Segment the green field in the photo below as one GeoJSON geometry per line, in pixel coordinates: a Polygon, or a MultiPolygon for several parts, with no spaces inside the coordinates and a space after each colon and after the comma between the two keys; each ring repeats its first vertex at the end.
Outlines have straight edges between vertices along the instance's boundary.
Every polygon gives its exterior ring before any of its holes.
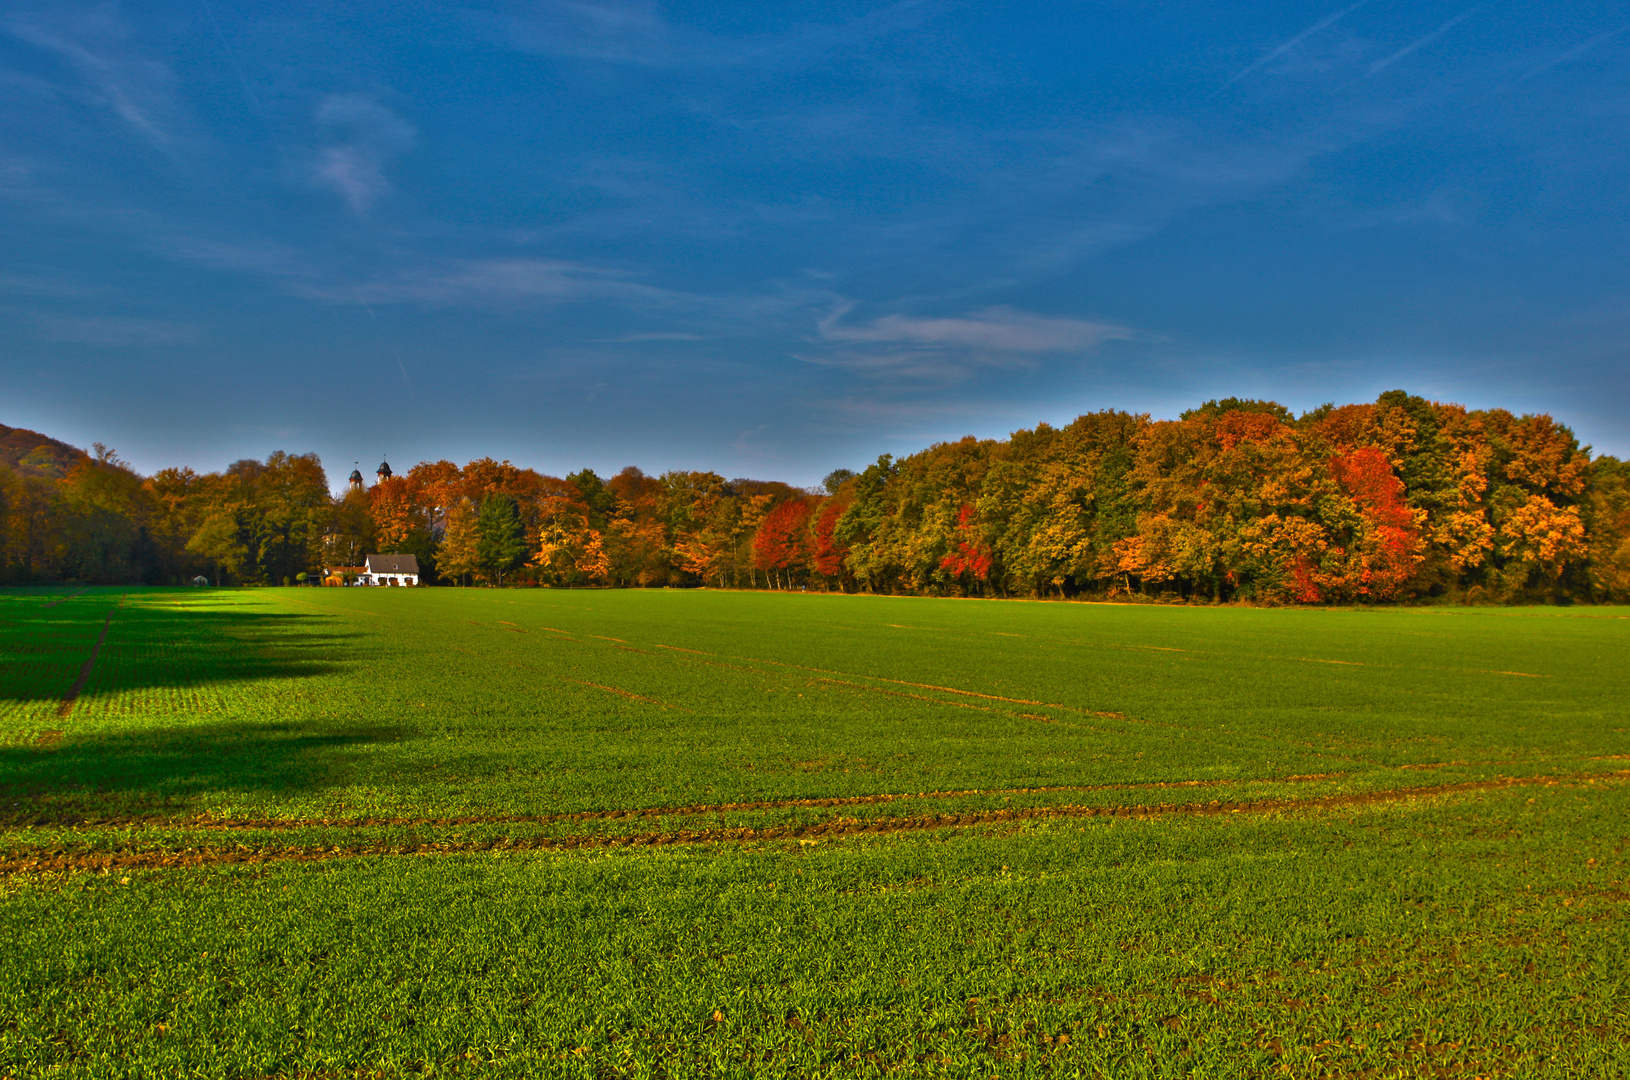
{"type": "Polygon", "coordinates": [[[0,1076],[1261,1076],[1619,1076],[1629,1072],[1630,613],[1616,608],[1315,610],[1132,606],[697,591],[32,589],[0,591],[0,947],[0,1076]]]}

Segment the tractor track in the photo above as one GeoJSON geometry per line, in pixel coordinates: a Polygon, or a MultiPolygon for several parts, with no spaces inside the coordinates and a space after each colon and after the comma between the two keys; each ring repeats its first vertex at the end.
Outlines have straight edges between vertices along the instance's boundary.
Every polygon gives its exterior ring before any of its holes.
{"type": "Polygon", "coordinates": [[[464,841],[435,841],[312,846],[208,848],[196,847],[175,851],[80,853],[59,848],[17,849],[0,854],[0,876],[78,871],[105,872],[287,862],[314,862],[357,857],[583,850],[680,845],[798,841],[804,843],[868,834],[886,834],[1076,818],[1147,819],[1174,816],[1216,816],[1351,809],[1387,803],[1420,801],[1446,795],[1521,787],[1548,786],[1630,778],[1630,769],[1613,772],[1510,778],[1307,798],[1204,803],[1032,807],[874,819],[840,818],[813,824],[685,830],[614,835],[591,834],[464,841]]]}
{"type": "Polygon", "coordinates": [[[914,793],[880,793],[867,795],[801,798],[576,811],[547,814],[429,816],[377,816],[358,818],[184,818],[153,816],[114,816],[90,819],[55,820],[44,818],[9,822],[0,827],[68,826],[80,831],[142,827],[170,827],[198,831],[282,830],[317,827],[352,828],[415,826],[452,827],[493,824],[550,824],[564,822],[683,816],[807,808],[820,809],[881,804],[902,801],[965,798],[978,796],[1003,797],[1070,792],[1124,791],[1203,788],[1257,784],[1309,783],[1340,778],[1345,773],[1322,773],[1273,778],[1162,781],[1122,784],[1068,785],[1011,788],[953,789],[914,793]]]}
{"type": "Polygon", "coordinates": [[[79,697],[94,670],[98,657],[107,638],[113,616],[123,602],[122,595],[117,603],[109,608],[97,638],[75,681],[60,702],[56,711],[56,718],[65,719],[70,716],[79,697]]]}

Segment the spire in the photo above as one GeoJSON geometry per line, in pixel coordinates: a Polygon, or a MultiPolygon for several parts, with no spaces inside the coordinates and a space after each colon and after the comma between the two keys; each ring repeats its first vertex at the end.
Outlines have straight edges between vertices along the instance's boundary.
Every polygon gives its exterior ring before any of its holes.
{"type": "Polygon", "coordinates": [[[349,486],[350,490],[361,490],[363,485],[364,479],[360,471],[360,463],[358,462],[349,477],[349,486]]]}
{"type": "Polygon", "coordinates": [[[381,482],[392,477],[393,473],[388,461],[382,461],[376,472],[377,477],[381,482]]]}

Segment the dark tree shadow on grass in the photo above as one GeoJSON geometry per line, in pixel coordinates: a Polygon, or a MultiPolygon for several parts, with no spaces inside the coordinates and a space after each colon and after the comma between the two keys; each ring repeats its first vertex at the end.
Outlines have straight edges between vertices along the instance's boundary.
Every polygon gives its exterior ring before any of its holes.
{"type": "Polygon", "coordinates": [[[201,722],[195,725],[65,738],[59,744],[0,747],[0,824],[74,824],[88,819],[131,816],[173,816],[187,812],[201,796],[224,793],[270,796],[303,794],[348,783],[359,746],[396,741],[404,735],[399,728],[310,722],[249,724],[201,722]]]}
{"type": "Polygon", "coordinates": [[[94,666],[81,690],[82,694],[161,687],[194,687],[214,683],[294,679],[344,671],[349,644],[359,636],[328,616],[170,602],[158,604],[135,602],[115,607],[116,597],[103,597],[90,604],[83,597],[49,610],[34,610],[0,623],[0,701],[61,700],[71,689],[101,638],[94,666]]]}
{"type": "Polygon", "coordinates": [[[304,679],[345,673],[355,634],[329,615],[267,611],[179,599],[144,603],[138,595],[117,608],[114,594],[21,612],[12,607],[0,633],[0,702],[56,702],[59,714],[44,731],[13,732],[11,745],[0,745],[0,824],[71,822],[113,816],[176,816],[211,794],[296,795],[347,783],[361,745],[401,739],[401,729],[338,719],[259,723],[199,717],[188,724],[188,689],[279,680],[293,691],[304,679]],[[73,714],[96,694],[167,688],[176,690],[172,717],[156,716],[162,726],[133,723],[127,730],[77,732],[73,714]],[[106,625],[107,632],[75,704],[63,706],[106,625]]]}

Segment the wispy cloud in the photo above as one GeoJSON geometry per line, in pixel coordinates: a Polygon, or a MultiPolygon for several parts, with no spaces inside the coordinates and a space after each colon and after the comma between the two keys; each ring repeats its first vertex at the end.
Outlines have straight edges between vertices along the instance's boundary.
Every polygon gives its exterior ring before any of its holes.
{"type": "Polygon", "coordinates": [[[845,325],[842,320],[849,310],[847,306],[820,322],[821,337],[834,341],[890,343],[974,349],[1007,353],[1040,353],[1089,349],[1107,340],[1130,338],[1130,331],[1120,326],[1087,320],[1042,316],[999,305],[959,317],[924,318],[890,314],[859,325],[845,325]]]}
{"type": "Polygon", "coordinates": [[[678,40],[653,4],[633,2],[593,2],[589,0],[546,0],[521,14],[500,20],[511,45],[523,51],[546,55],[654,66],[662,66],[696,58],[702,51],[694,39],[678,40]]]}
{"type": "Polygon", "coordinates": [[[82,283],[54,274],[2,273],[0,277],[0,295],[25,296],[32,297],[81,299],[94,296],[97,290],[82,283]]]}
{"type": "Polygon", "coordinates": [[[1363,5],[1367,0],[1360,1],[1324,17],[1266,53],[1228,79],[1218,91],[1228,88],[1270,63],[1291,52],[1304,41],[1326,29],[1363,5]]]}
{"type": "Polygon", "coordinates": [[[801,29],[749,50],[748,54],[756,59],[805,50],[824,52],[836,48],[852,48],[882,37],[918,28],[937,10],[948,6],[931,0],[901,0],[840,23],[801,29]]]}
{"type": "Polygon", "coordinates": [[[759,424],[740,432],[731,444],[731,448],[738,457],[760,461],[783,461],[782,455],[776,454],[760,445],[764,433],[771,430],[771,425],[759,424]]]}
{"type": "Polygon", "coordinates": [[[1389,55],[1373,62],[1366,70],[1364,78],[1372,77],[1398,61],[1406,57],[1435,40],[1472,15],[1476,9],[1471,8],[1451,18],[1429,33],[1411,42],[1389,55]]]}
{"type": "Polygon", "coordinates": [[[846,302],[818,323],[819,336],[806,348],[792,351],[792,357],[812,367],[841,372],[844,379],[861,380],[880,401],[925,400],[997,373],[1037,370],[1078,363],[1108,341],[1132,339],[1134,332],[1127,327],[1092,320],[1041,315],[1004,306],[986,308],[954,316],[930,317],[890,314],[859,322],[846,321],[853,306],[846,302]]]}
{"type": "Polygon", "coordinates": [[[307,279],[290,284],[293,290],[309,297],[335,303],[362,304],[422,303],[449,306],[499,306],[522,302],[566,302],[612,299],[666,307],[695,301],[684,294],[631,280],[625,273],[568,261],[530,258],[493,258],[430,262],[362,283],[333,283],[307,279]]]}
{"type": "Polygon", "coordinates": [[[296,248],[288,245],[246,237],[240,240],[224,239],[192,235],[167,220],[144,223],[150,246],[168,258],[236,273],[288,281],[313,281],[320,278],[316,263],[296,248]]]}
{"type": "Polygon", "coordinates": [[[203,336],[197,326],[169,320],[129,317],[60,315],[36,312],[28,315],[37,336],[46,341],[107,347],[160,346],[186,344],[198,341],[203,336]]]}
{"type": "Polygon", "coordinates": [[[808,23],[789,30],[744,37],[725,37],[668,21],[655,4],[625,0],[545,0],[527,6],[522,13],[504,16],[470,15],[471,20],[496,27],[510,46],[521,51],[566,58],[649,67],[700,67],[781,70],[805,67],[837,52],[852,51],[877,39],[916,29],[947,5],[936,0],[899,0],[848,19],[827,23],[808,23]]]}
{"type": "Polygon", "coordinates": [[[347,94],[326,97],[316,110],[316,121],[325,139],[312,170],[316,183],[339,193],[354,214],[366,215],[380,198],[392,189],[383,169],[390,161],[412,149],[418,133],[411,124],[381,104],[363,95],[347,94]]]}
{"type": "Polygon", "coordinates": [[[183,111],[175,91],[176,79],[169,66],[144,54],[130,43],[131,32],[113,4],[102,4],[84,11],[49,9],[49,14],[17,14],[6,20],[5,29],[15,37],[59,57],[84,81],[88,100],[113,112],[139,137],[157,149],[171,151],[183,111]]]}

